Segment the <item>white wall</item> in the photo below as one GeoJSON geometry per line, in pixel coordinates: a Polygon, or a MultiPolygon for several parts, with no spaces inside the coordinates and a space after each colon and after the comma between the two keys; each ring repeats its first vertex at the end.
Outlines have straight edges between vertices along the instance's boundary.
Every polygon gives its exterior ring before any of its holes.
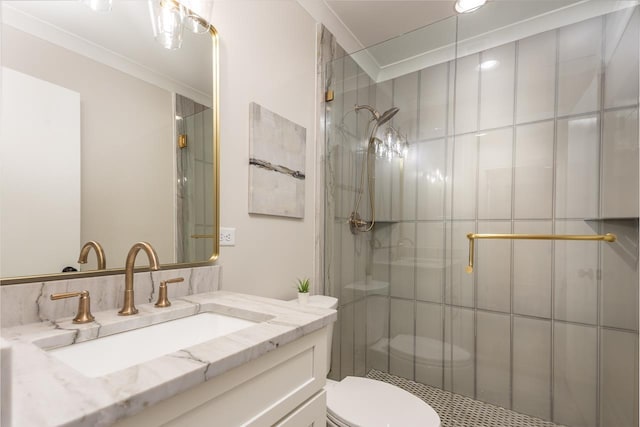
{"type": "MultiPolygon", "coordinates": [[[[104,247],[107,258],[107,268],[122,267],[129,249],[134,242],[142,240],[149,241],[157,251],[161,263],[174,263],[174,239],[173,134],[173,117],[172,94],[168,91],[4,24],[2,30],[2,57],[3,65],[80,93],[81,113],[81,240],[98,240],[104,247]]],[[[88,269],[95,269],[94,257],[90,255],[88,269]]]]}
{"type": "Polygon", "coordinates": [[[62,87],[7,68],[2,67],[2,114],[0,118],[0,197],[2,204],[0,211],[0,223],[2,227],[0,234],[0,273],[5,277],[61,272],[65,266],[76,266],[80,244],[80,171],[80,94],[62,87]],[[35,253],[46,254],[34,262],[35,253]]]}
{"type": "Polygon", "coordinates": [[[219,262],[223,267],[222,289],[280,298],[295,298],[295,281],[297,277],[314,277],[315,211],[319,207],[314,204],[315,174],[315,100],[316,22],[293,0],[220,0],[215,2],[211,21],[220,33],[221,159],[221,227],[236,227],[236,246],[222,247],[219,262]],[[302,220],[248,214],[249,102],[255,102],[300,125],[307,128],[306,163],[305,216],[302,220]]]}

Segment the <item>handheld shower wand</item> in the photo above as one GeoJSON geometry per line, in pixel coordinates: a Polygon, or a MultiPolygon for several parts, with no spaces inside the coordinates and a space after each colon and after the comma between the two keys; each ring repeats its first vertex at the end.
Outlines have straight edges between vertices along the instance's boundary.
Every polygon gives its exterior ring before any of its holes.
{"type": "Polygon", "coordinates": [[[371,153],[375,151],[376,140],[375,135],[380,126],[384,124],[390,120],[399,112],[399,108],[393,107],[381,114],[371,106],[367,105],[355,105],[354,109],[356,112],[363,109],[368,110],[373,116],[372,120],[374,123],[368,139],[367,147],[366,162],[363,166],[360,177],[360,185],[357,194],[354,209],[349,218],[350,231],[354,234],[371,231],[375,223],[375,212],[373,188],[371,184],[372,180],[370,163],[371,159],[371,153]],[[358,209],[362,198],[364,181],[364,174],[365,168],[367,171],[369,200],[371,213],[372,217],[370,222],[361,219],[358,209]]]}

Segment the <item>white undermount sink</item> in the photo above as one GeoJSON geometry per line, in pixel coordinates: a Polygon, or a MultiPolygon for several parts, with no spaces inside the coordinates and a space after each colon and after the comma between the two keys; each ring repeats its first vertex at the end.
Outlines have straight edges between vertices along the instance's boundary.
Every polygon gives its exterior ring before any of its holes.
{"type": "Polygon", "coordinates": [[[196,315],[166,322],[64,347],[53,349],[47,352],[88,377],[97,377],[112,373],[207,341],[222,336],[229,334],[256,324],[255,322],[219,314],[206,312],[196,315]]]}

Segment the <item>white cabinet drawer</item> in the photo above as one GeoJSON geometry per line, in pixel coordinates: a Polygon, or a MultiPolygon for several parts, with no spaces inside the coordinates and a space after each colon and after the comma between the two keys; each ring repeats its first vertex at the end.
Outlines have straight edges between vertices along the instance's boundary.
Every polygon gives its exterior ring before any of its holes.
{"type": "Polygon", "coordinates": [[[321,390],[325,383],[326,357],[326,328],[323,328],[217,377],[155,405],[132,417],[120,421],[116,426],[121,427],[172,426],[170,427],[233,426],[270,426],[277,423],[321,390]]]}
{"type": "Polygon", "coordinates": [[[324,427],[326,426],[326,392],[323,390],[307,401],[284,419],[277,423],[275,427],[299,427],[303,426],[324,427]]]}

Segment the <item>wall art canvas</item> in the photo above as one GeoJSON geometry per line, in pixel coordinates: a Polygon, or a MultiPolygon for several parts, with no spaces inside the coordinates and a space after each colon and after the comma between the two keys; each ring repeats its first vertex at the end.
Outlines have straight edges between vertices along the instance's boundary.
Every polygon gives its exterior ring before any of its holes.
{"type": "Polygon", "coordinates": [[[250,142],[249,177],[249,213],[304,218],[306,132],[305,128],[255,103],[250,103],[250,127],[249,138],[250,142]]]}

